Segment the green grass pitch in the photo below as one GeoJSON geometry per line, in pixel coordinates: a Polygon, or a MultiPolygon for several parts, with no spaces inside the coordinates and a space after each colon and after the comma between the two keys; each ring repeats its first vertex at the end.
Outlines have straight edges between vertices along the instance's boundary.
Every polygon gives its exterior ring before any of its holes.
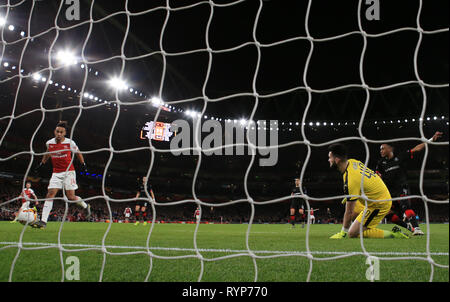
{"type": "MultiPolygon", "coordinates": [[[[198,280],[216,282],[250,282],[255,280],[263,282],[306,282],[311,262],[306,256],[306,230],[297,225],[293,230],[286,224],[255,224],[251,226],[248,238],[246,234],[249,226],[245,224],[200,224],[195,236],[196,224],[155,224],[149,240],[149,248],[155,257],[150,258],[145,249],[151,225],[120,224],[67,222],[63,224],[60,240],[66,250],[61,252],[51,244],[57,244],[60,223],[50,222],[45,230],[26,228],[22,238],[23,246],[30,249],[22,249],[18,254],[18,247],[10,245],[19,241],[23,226],[18,223],[0,222],[0,282],[8,281],[13,261],[16,257],[11,281],[62,281],[61,260],[67,270],[73,263],[66,264],[67,257],[76,256],[79,260],[79,281],[111,281],[142,282],[148,277],[148,281],[171,282],[194,282],[198,280]],[[109,254],[104,257],[101,248],[103,237],[109,254]],[[253,259],[248,253],[248,247],[258,258],[253,259]],[[101,275],[103,260],[105,269],[101,275]],[[111,229],[104,238],[109,225],[111,229]]],[[[329,240],[329,236],[339,231],[342,225],[310,225],[309,247],[313,257],[310,282],[368,282],[365,276],[369,266],[364,255],[357,254],[347,257],[342,256],[350,252],[362,253],[360,239],[329,240]],[[343,257],[332,260],[322,260],[327,257],[343,257]]],[[[406,239],[364,239],[365,249],[379,258],[379,281],[391,282],[416,281],[421,282],[429,281],[433,270],[433,281],[449,282],[449,272],[447,267],[432,266],[427,260],[427,236],[406,239]]],[[[430,250],[433,261],[440,265],[449,266],[449,224],[430,224],[430,250]]],[[[391,229],[393,225],[380,225],[384,229],[391,229]]],[[[420,226],[427,233],[426,224],[420,226]]]]}

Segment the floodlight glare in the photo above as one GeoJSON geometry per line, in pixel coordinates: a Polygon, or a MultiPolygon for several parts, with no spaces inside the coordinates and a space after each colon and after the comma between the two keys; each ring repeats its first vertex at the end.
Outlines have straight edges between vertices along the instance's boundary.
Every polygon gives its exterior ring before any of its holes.
{"type": "Polygon", "coordinates": [[[153,105],[157,106],[163,103],[161,99],[157,97],[152,97],[151,101],[153,105]]]}
{"type": "Polygon", "coordinates": [[[14,25],[9,25],[8,28],[11,32],[12,31],[15,29],[14,25]]]}
{"type": "Polygon", "coordinates": [[[40,80],[41,79],[41,75],[37,73],[33,74],[33,79],[36,80],[40,80]]]}
{"type": "Polygon", "coordinates": [[[71,52],[64,50],[59,50],[56,57],[59,62],[64,65],[73,65],[78,63],[74,54],[71,52]]]}
{"type": "Polygon", "coordinates": [[[0,26],[4,26],[6,23],[6,19],[4,17],[0,16],[0,26]]]}
{"type": "Polygon", "coordinates": [[[115,77],[109,80],[109,85],[114,88],[114,89],[119,90],[127,89],[128,87],[126,83],[122,79],[115,77]]]}

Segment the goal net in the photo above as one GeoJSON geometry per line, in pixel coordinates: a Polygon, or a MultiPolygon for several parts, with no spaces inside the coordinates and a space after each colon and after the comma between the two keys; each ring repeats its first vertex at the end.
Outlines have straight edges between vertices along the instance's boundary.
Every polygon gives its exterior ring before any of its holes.
{"type": "Polygon", "coordinates": [[[65,255],[101,252],[99,263],[91,267],[96,280],[128,280],[126,276],[108,279],[109,263],[114,263],[115,256],[144,256],[137,266],[145,268],[144,281],[158,280],[160,262],[196,260],[199,266],[194,281],[227,281],[227,273],[211,278],[207,271],[216,263],[229,261],[250,271],[251,281],[280,281],[276,262],[290,259],[286,266],[295,271],[297,261],[302,261],[300,273],[293,272],[291,281],[329,281],[322,263],[333,264],[332,281],[338,281],[344,261],[357,257],[366,260],[357,270],[364,280],[376,281],[375,262],[389,265],[401,260],[428,265],[427,280],[436,281],[436,271],[446,271],[448,282],[448,238],[435,247],[431,222],[448,222],[448,17],[442,4],[420,1],[401,1],[395,4],[384,1],[353,1],[332,3],[319,1],[227,1],[36,1],[2,0],[0,4],[0,108],[1,218],[9,219],[20,206],[20,193],[29,179],[36,188],[40,216],[51,172],[50,163],[40,175],[32,170],[47,152],[45,142],[53,137],[57,121],[66,120],[70,126],[66,136],[76,142],[87,163],[87,172],[80,169],[78,158],[72,157],[80,189],[75,193],[92,207],[91,222],[104,222],[101,239],[77,238],[69,233],[89,234],[89,226],[71,221],[84,221],[84,212],[68,199],[64,190],[55,198],[50,220],[59,221],[51,237],[50,227],[40,233],[26,225],[0,234],[0,252],[9,255],[0,278],[10,281],[34,281],[15,278],[19,263],[31,253],[54,250],[59,254],[58,267],[62,281],[67,280],[65,255]],[[424,149],[408,175],[412,194],[393,201],[411,200],[423,225],[424,237],[397,249],[394,240],[390,241],[388,250],[378,250],[371,240],[360,238],[345,246],[327,238],[341,229],[343,208],[342,180],[337,173],[330,173],[327,146],[340,142],[348,145],[352,156],[374,170],[382,142],[407,149],[424,142],[424,149]],[[290,199],[305,200],[306,224],[303,231],[287,233],[290,199]],[[160,235],[167,222],[191,227],[178,247],[176,230],[170,228],[163,241],[160,235]],[[139,229],[128,228],[135,220],[148,221],[148,225],[138,243],[125,237],[139,229]],[[148,217],[135,217],[136,204],[147,207],[148,217]],[[301,179],[300,193],[291,197],[295,177],[301,179]],[[444,132],[439,140],[429,141],[436,131],[444,132]],[[228,230],[235,223],[242,227],[240,232],[228,230]],[[150,180],[139,190],[143,177],[150,180]],[[334,213],[332,226],[327,208],[334,213]],[[130,207],[131,217],[124,213],[130,207]]]}

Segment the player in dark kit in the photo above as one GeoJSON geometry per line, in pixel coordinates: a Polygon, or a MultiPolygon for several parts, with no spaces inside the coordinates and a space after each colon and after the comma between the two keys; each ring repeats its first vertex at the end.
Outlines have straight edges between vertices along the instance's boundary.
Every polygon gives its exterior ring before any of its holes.
{"type": "MultiPolygon", "coordinates": [[[[145,225],[148,223],[145,221],[146,213],[147,215],[146,210],[147,205],[149,202],[141,200],[138,200],[135,209],[135,216],[136,220],[135,225],[139,225],[139,221],[141,220],[143,221],[143,225],[145,225]]],[[[150,184],[148,184],[147,181],[147,177],[143,177],[142,179],[142,183],[140,184],[139,189],[136,195],[136,199],[140,197],[141,196],[145,198],[146,197],[145,184],[147,183],[147,191],[148,193],[149,191],[151,197],[155,202],[155,198],[154,193],[150,184]]]]}
{"type": "MultiPolygon", "coordinates": [[[[295,228],[296,214],[297,209],[300,216],[300,221],[302,224],[302,228],[304,228],[304,226],[306,218],[305,208],[306,208],[304,199],[298,198],[291,198],[290,213],[290,217],[289,221],[292,225],[292,228],[295,228]]],[[[295,186],[292,191],[291,196],[297,196],[301,195],[300,188],[301,185],[300,178],[295,178],[295,186]]],[[[303,194],[307,194],[306,190],[303,186],[303,194]]]]}
{"type": "MultiPolygon", "coordinates": [[[[394,152],[394,148],[392,145],[385,143],[380,146],[380,152],[381,158],[378,162],[376,169],[377,174],[381,176],[389,190],[392,198],[408,196],[410,194],[406,174],[407,169],[406,167],[407,161],[413,159],[415,153],[422,151],[425,147],[425,143],[420,144],[411,149],[401,152],[394,152]]],[[[392,202],[392,211],[389,215],[392,222],[405,228],[412,232],[413,235],[424,235],[418,224],[415,213],[411,206],[411,201],[408,199],[403,199],[392,202]]],[[[441,137],[443,133],[437,131],[429,141],[435,141],[441,137]]]]}

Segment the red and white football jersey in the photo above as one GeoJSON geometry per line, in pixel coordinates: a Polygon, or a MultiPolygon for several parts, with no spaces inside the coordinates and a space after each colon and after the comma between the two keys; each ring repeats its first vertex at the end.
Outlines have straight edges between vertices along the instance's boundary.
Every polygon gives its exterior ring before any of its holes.
{"type": "Polygon", "coordinates": [[[46,142],[48,152],[56,151],[60,151],[55,153],[50,153],[53,167],[53,172],[56,173],[65,172],[70,164],[68,171],[75,171],[73,163],[71,165],[72,156],[72,152],[78,151],[78,147],[73,140],[66,138],[61,143],[57,143],[55,138],[54,138],[46,142]]]}
{"type": "Polygon", "coordinates": [[[33,194],[34,196],[34,191],[30,188],[31,189],[24,188],[21,194],[22,198],[23,196],[22,203],[26,203],[25,202],[30,200],[32,196],[33,194]]]}
{"type": "Polygon", "coordinates": [[[129,208],[126,208],[124,213],[127,214],[131,214],[131,208],[127,207],[129,208]]]}

